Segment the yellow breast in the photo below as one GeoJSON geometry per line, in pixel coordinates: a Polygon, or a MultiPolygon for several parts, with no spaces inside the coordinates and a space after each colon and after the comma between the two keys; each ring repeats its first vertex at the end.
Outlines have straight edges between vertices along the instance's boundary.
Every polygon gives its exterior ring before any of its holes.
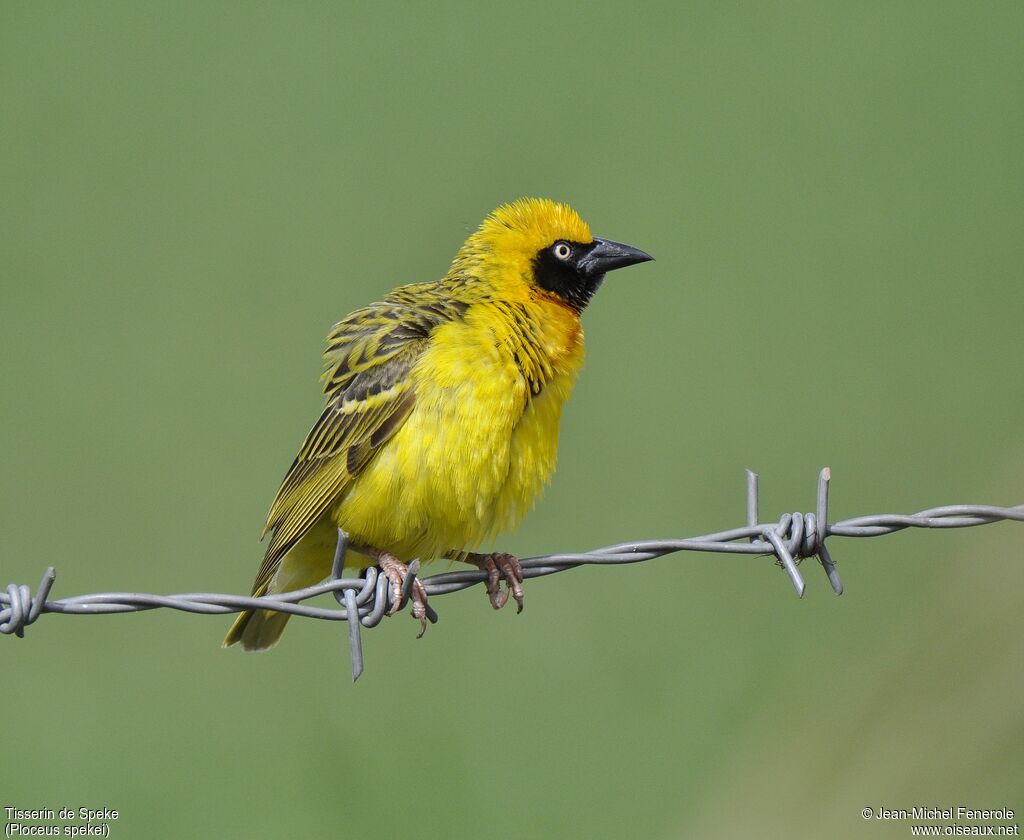
{"type": "Polygon", "coordinates": [[[583,360],[583,337],[578,318],[570,309],[546,299],[528,299],[513,303],[488,301],[473,305],[464,319],[436,328],[413,373],[417,402],[407,421],[353,484],[336,509],[333,518],[355,541],[391,551],[403,560],[436,558],[453,551],[472,550],[498,533],[514,527],[528,511],[555,467],[561,410],[583,360]]]}

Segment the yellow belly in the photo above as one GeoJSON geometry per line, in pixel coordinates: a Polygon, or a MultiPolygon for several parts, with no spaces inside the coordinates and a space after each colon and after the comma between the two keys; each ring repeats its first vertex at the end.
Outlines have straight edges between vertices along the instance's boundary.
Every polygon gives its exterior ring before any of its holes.
{"type": "Polygon", "coordinates": [[[556,373],[537,395],[528,397],[529,387],[518,366],[492,331],[454,323],[441,329],[416,366],[416,406],[402,427],[356,479],[332,513],[332,521],[346,531],[354,543],[390,551],[404,561],[442,557],[452,551],[472,550],[498,533],[514,527],[529,510],[555,467],[561,409],[571,390],[583,355],[582,341],[574,334],[554,366],[556,373]]]}

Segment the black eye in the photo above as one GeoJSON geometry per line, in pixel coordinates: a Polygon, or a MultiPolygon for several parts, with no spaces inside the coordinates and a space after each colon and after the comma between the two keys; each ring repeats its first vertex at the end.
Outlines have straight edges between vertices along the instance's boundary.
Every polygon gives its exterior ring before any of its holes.
{"type": "Polygon", "coordinates": [[[568,260],[572,254],[572,249],[570,245],[564,242],[557,242],[553,247],[553,252],[557,259],[564,261],[568,260]]]}

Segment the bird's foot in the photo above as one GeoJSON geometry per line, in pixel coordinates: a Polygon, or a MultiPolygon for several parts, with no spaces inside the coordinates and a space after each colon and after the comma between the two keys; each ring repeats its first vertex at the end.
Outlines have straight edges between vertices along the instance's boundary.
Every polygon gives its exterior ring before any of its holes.
{"type": "Polygon", "coordinates": [[[493,608],[497,610],[503,607],[508,599],[510,592],[517,605],[517,614],[522,611],[524,602],[522,584],[524,579],[521,565],[516,557],[507,553],[497,553],[483,554],[469,553],[463,557],[464,561],[487,573],[486,590],[493,608]],[[501,589],[501,579],[505,581],[506,587],[501,589]]]}
{"type": "MultiPolygon", "coordinates": [[[[392,604],[387,614],[392,616],[401,608],[407,579],[410,573],[409,567],[394,555],[383,551],[361,548],[360,551],[377,560],[382,573],[387,577],[392,587],[392,604]]],[[[408,594],[412,603],[411,610],[413,617],[419,620],[421,628],[417,638],[421,638],[427,628],[428,600],[424,585],[417,575],[408,594]]]]}

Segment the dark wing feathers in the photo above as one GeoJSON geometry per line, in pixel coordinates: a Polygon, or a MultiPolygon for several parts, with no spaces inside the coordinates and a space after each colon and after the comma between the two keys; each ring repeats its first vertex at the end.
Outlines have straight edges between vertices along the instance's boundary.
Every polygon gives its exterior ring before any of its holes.
{"type": "MultiPolygon", "coordinates": [[[[269,511],[264,533],[274,531],[252,591],[263,593],[284,556],[343,494],[352,480],[364,469],[382,445],[396,433],[415,405],[415,390],[410,373],[435,326],[460,315],[466,310],[440,296],[428,298],[427,306],[414,305],[417,287],[403,287],[383,302],[358,310],[336,325],[328,337],[323,381],[328,403],[308,435],[287,474],[269,511]]],[[[432,292],[434,284],[418,286],[419,294],[432,292]]]]}

